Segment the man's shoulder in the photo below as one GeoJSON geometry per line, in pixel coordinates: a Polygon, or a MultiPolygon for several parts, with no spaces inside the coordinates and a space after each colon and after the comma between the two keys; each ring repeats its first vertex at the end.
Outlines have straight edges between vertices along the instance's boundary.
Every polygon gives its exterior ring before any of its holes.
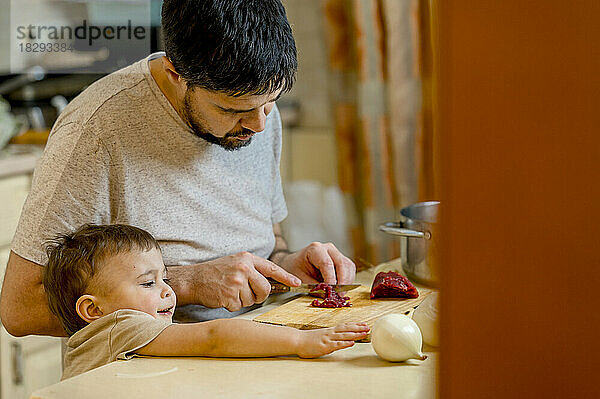
{"type": "Polygon", "coordinates": [[[70,102],[56,122],[55,128],[72,123],[85,126],[97,118],[116,113],[121,115],[133,107],[142,105],[144,101],[148,101],[148,96],[151,92],[141,65],[144,59],[101,78],[93,83],[70,102]]]}

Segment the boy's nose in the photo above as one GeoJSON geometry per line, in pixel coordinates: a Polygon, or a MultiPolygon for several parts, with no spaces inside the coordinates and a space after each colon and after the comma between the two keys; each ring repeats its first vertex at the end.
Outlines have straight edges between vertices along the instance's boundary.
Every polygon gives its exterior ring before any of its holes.
{"type": "Polygon", "coordinates": [[[174,294],[171,287],[166,284],[165,283],[165,288],[164,286],[161,292],[161,297],[164,298],[168,297],[174,294]]]}

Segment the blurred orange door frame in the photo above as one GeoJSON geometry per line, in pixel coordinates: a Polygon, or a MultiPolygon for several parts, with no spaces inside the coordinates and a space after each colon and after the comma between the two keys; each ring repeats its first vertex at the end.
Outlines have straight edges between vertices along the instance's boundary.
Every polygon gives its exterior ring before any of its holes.
{"type": "Polygon", "coordinates": [[[445,399],[498,398],[598,398],[600,280],[600,63],[600,0],[503,0],[499,1],[437,0],[435,4],[439,42],[439,105],[436,122],[439,138],[443,240],[442,343],[440,378],[440,397],[445,399]]]}

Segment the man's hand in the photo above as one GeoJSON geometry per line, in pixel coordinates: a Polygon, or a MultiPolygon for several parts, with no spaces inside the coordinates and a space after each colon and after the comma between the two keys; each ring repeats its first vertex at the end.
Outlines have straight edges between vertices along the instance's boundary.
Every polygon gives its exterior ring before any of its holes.
{"type": "Polygon", "coordinates": [[[212,308],[224,307],[230,311],[236,311],[243,307],[263,302],[269,295],[271,286],[265,277],[270,277],[289,286],[297,286],[302,282],[296,277],[270,261],[247,252],[242,252],[237,254],[224,257],[192,266],[170,266],[168,273],[173,287],[177,294],[179,306],[192,303],[199,304],[212,308]]]}
{"type": "Polygon", "coordinates": [[[289,272],[299,277],[305,283],[311,283],[324,282],[328,284],[350,284],[354,282],[356,271],[355,264],[348,258],[341,253],[332,243],[324,243],[314,242],[301,250],[290,254],[281,260],[280,265],[289,272]]]}

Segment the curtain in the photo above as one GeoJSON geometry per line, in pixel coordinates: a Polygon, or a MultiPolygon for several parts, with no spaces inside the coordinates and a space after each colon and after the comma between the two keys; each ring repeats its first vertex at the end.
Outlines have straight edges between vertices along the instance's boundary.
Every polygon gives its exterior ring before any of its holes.
{"type": "Polygon", "coordinates": [[[344,195],[354,256],[358,266],[390,260],[400,255],[399,239],[378,231],[379,224],[400,219],[399,210],[405,206],[433,195],[433,127],[431,121],[431,39],[429,31],[430,8],[428,0],[324,0],[323,5],[329,72],[329,94],[335,126],[339,180],[340,187],[344,195]]]}

